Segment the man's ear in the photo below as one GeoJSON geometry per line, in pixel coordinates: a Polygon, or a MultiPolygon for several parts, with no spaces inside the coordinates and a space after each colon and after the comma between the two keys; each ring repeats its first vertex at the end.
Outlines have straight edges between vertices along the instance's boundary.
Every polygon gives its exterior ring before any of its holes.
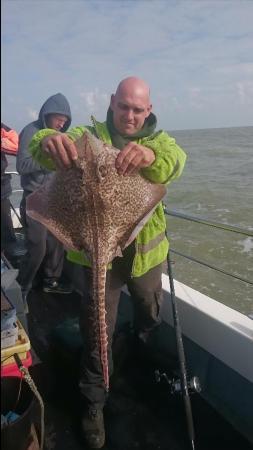
{"type": "Polygon", "coordinates": [[[149,116],[152,110],[152,105],[151,103],[147,109],[147,113],[146,118],[149,116]]]}
{"type": "Polygon", "coordinates": [[[113,110],[115,100],[115,96],[113,93],[111,96],[110,104],[110,108],[113,110]]]}

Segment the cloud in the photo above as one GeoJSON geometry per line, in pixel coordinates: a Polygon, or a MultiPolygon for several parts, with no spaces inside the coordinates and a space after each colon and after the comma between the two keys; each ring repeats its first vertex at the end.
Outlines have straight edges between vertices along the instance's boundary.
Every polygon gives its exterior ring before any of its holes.
{"type": "Polygon", "coordinates": [[[190,103],[194,108],[199,109],[203,109],[204,99],[202,92],[202,90],[198,87],[193,87],[189,89],[189,95],[190,103]]]}
{"type": "Polygon", "coordinates": [[[27,110],[28,117],[33,120],[36,120],[38,118],[38,114],[39,114],[36,110],[31,107],[28,107],[27,110]]]}
{"type": "Polygon", "coordinates": [[[80,97],[84,100],[85,105],[88,111],[92,112],[97,111],[102,107],[108,106],[109,104],[110,99],[108,94],[104,93],[100,93],[99,89],[97,88],[96,87],[94,91],[85,91],[80,93],[80,97]]]}
{"type": "Polygon", "coordinates": [[[238,97],[241,105],[253,105],[253,81],[248,81],[250,82],[239,82],[236,84],[238,97]]]}
{"type": "Polygon", "coordinates": [[[73,114],[73,124],[88,120],[91,113],[97,114],[104,121],[111,93],[115,92],[118,82],[126,76],[137,75],[148,81],[151,87],[152,101],[162,127],[177,128],[191,128],[242,125],[249,125],[251,121],[253,48],[253,2],[243,1],[191,1],[130,1],[35,0],[2,0],[2,108],[5,118],[18,128],[22,128],[31,117],[26,105],[31,105],[31,110],[39,110],[46,98],[59,91],[65,94],[69,100],[73,114]],[[233,106],[236,100],[239,104],[238,112],[233,106]]]}

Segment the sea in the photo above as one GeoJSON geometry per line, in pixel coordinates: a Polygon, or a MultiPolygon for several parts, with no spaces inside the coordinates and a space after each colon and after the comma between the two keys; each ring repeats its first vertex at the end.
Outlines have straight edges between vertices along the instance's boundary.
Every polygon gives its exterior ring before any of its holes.
{"type": "MultiPolygon", "coordinates": [[[[246,315],[253,314],[253,156],[253,126],[243,127],[174,131],[169,129],[168,132],[184,150],[187,155],[187,159],[184,170],[180,178],[168,185],[165,203],[168,209],[187,215],[238,227],[249,233],[249,236],[232,232],[169,216],[167,218],[167,229],[171,249],[185,255],[181,256],[171,252],[172,268],[175,279],[185,284],[246,315]],[[210,268],[206,265],[211,265],[228,273],[228,275],[210,268]],[[188,257],[202,261],[204,265],[186,258],[188,257]],[[247,280],[248,282],[232,277],[234,275],[247,280]]],[[[15,170],[15,157],[9,157],[9,165],[8,170],[15,170]]],[[[13,189],[19,188],[19,178],[13,175],[13,189]]],[[[13,196],[13,206],[19,206],[20,194],[13,196]]]]}

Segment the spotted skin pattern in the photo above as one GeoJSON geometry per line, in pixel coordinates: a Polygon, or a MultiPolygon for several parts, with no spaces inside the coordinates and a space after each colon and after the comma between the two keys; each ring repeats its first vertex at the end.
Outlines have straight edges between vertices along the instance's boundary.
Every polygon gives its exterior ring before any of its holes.
{"type": "Polygon", "coordinates": [[[69,249],[84,251],[92,266],[93,282],[94,328],[94,336],[100,352],[105,388],[109,390],[108,356],[107,351],[108,341],[106,327],[105,292],[106,274],[107,265],[117,256],[121,256],[122,250],[132,242],[165,194],[165,186],[158,184],[154,184],[145,179],[139,174],[134,174],[127,176],[119,175],[115,168],[115,160],[119,151],[113,147],[101,141],[87,131],[80,139],[75,142],[79,158],[71,169],[57,170],[51,180],[27,198],[27,214],[42,223],[69,249]]]}

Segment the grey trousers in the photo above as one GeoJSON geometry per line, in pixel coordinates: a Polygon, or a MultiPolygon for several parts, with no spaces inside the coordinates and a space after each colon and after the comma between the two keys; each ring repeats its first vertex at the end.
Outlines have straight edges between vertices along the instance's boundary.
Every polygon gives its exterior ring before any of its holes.
{"type": "MultiPolygon", "coordinates": [[[[108,350],[109,374],[111,375],[113,371],[112,350],[112,341],[116,323],[121,289],[126,284],[131,295],[134,314],[134,328],[140,337],[146,339],[151,331],[160,323],[159,313],[162,302],[162,286],[161,279],[163,264],[158,265],[147,273],[140,277],[136,278],[131,278],[131,271],[134,254],[134,243],[123,252],[123,258],[119,257],[115,258],[112,264],[112,269],[107,271],[106,284],[106,317],[108,341],[108,350]]],[[[96,408],[103,407],[106,399],[106,393],[103,378],[99,350],[94,340],[94,322],[92,298],[91,294],[92,284],[92,277],[90,268],[83,268],[85,280],[88,287],[86,294],[82,299],[80,319],[80,329],[83,337],[84,347],[81,362],[80,383],[79,383],[81,394],[88,404],[92,404],[96,408]]]]}
{"type": "MultiPolygon", "coordinates": [[[[27,292],[31,289],[33,281],[41,265],[43,264],[44,278],[59,278],[62,272],[64,260],[64,249],[62,243],[57,240],[44,226],[26,215],[25,218],[25,235],[27,252],[22,259],[18,277],[18,281],[22,288],[22,290],[27,292]]],[[[23,209],[22,214],[24,219],[25,213],[23,209]]]]}
{"type": "Polygon", "coordinates": [[[15,231],[14,230],[11,215],[11,207],[9,197],[1,199],[1,250],[9,249],[8,248],[8,244],[9,244],[16,241],[15,231]]]}

